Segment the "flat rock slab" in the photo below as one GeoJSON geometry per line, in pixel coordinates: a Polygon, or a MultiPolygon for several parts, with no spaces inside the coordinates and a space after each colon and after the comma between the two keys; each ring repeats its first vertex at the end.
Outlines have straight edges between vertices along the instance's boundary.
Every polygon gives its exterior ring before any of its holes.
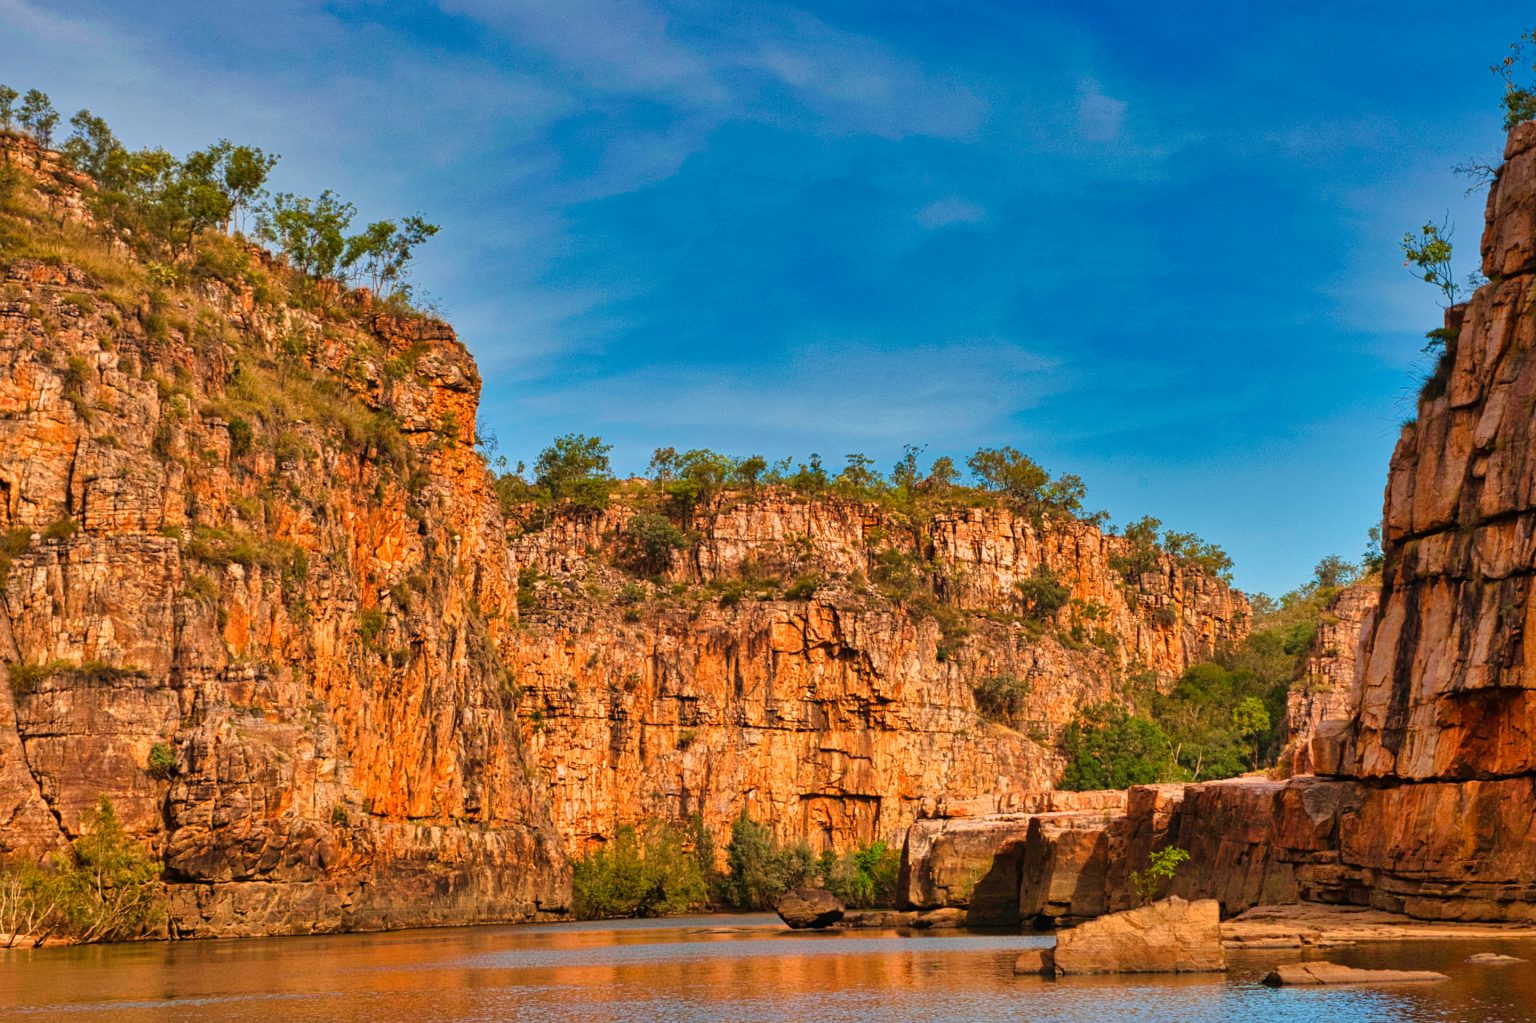
{"type": "Polygon", "coordinates": [[[1406,971],[1386,969],[1364,969],[1345,966],[1324,961],[1280,965],[1263,977],[1263,983],[1269,986],[1310,986],[1356,984],[1382,984],[1438,982],[1448,980],[1447,975],[1431,971],[1406,971]]]}
{"type": "Polygon", "coordinates": [[[1256,907],[1223,922],[1221,927],[1224,944],[1230,950],[1299,947],[1319,948],[1365,941],[1402,941],[1464,939],[1502,939],[1520,937],[1536,937],[1536,929],[1528,924],[1493,922],[1471,923],[1415,919],[1404,915],[1360,907],[1301,903],[1296,904],[1256,907]]]}
{"type": "Polygon", "coordinates": [[[1526,962],[1526,959],[1495,953],[1479,953],[1471,956],[1465,961],[1471,964],[1490,965],[1500,965],[1526,962]]]}

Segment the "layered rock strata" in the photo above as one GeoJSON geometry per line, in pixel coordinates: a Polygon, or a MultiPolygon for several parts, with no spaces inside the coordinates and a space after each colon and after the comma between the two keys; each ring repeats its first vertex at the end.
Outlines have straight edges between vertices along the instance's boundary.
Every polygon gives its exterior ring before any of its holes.
{"type": "MultiPolygon", "coordinates": [[[[177,288],[149,289],[132,261],[97,256],[92,269],[7,258],[0,308],[0,671],[0,860],[36,859],[80,834],[83,814],[106,796],[130,831],[164,858],[172,931],[185,935],[263,934],[530,919],[568,906],[569,868],[522,736],[503,652],[515,621],[516,577],[498,504],[472,437],[480,381],[473,362],[446,324],[387,315],[341,297],[328,317],[282,301],[287,270],[230,243],[223,272],[177,288]]],[[[43,177],[56,216],[84,218],[83,183],[41,157],[12,164],[43,177]]]]}
{"type": "Polygon", "coordinates": [[[34,859],[64,847],[101,796],[165,864],[174,931],[193,936],[519,920],[562,912],[570,897],[566,848],[579,854],[630,822],[698,817],[721,848],[741,812],[772,825],[782,839],[837,849],[892,838],[921,814],[1010,809],[1059,771],[1049,741],[1081,704],[1113,697],[1130,678],[1166,680],[1247,630],[1247,602],[1201,568],[1163,557],[1129,580],[1115,566],[1128,544],[1088,524],[980,507],[898,515],[876,504],[774,491],[718,496],[683,515],[635,483],[601,514],[544,508],[509,525],[473,436],[480,382],[474,363],[444,323],[390,314],[366,295],[300,279],[253,247],[211,242],[192,265],[146,266],[91,218],[91,184],[48,153],[5,135],[23,184],[6,201],[35,205],[47,260],[6,251],[0,310],[0,667],[0,861],[34,859]],[[663,509],[688,538],[663,564],[636,570],[625,533],[635,516],[663,509]],[[1069,590],[1062,607],[1034,612],[1018,585],[1046,574],[1069,590]],[[977,703],[989,679],[1006,709],[977,703]]]}
{"type": "MultiPolygon", "coordinates": [[[[968,907],[971,921],[977,925],[1006,926],[1019,923],[1021,877],[1034,875],[1036,867],[1025,863],[1026,842],[1037,822],[1070,819],[1102,821],[1123,811],[1127,794],[1120,791],[1098,792],[1045,791],[1021,801],[1021,812],[999,815],[918,820],[907,832],[898,890],[902,904],[924,909],[952,906],[968,907]]],[[[1095,912],[1081,912],[1078,916],[1092,916],[1095,912]]]]}
{"type": "Polygon", "coordinates": [[[1351,714],[1356,665],[1359,659],[1366,625],[1377,609],[1382,581],[1373,575],[1338,592],[1319,621],[1316,634],[1301,666],[1300,676],[1289,690],[1283,727],[1283,746],[1277,766],[1288,775],[1312,774],[1311,742],[1324,722],[1344,720],[1351,714]]]}
{"type": "Polygon", "coordinates": [[[1163,844],[1179,845],[1192,855],[1171,886],[1175,895],[1216,898],[1228,915],[1258,904],[1302,900],[1373,907],[1427,920],[1533,921],[1536,912],[1536,654],[1524,636],[1536,623],[1536,436],[1536,316],[1536,122],[1512,130],[1504,164],[1490,190],[1482,254],[1487,283],[1446,317],[1447,354],[1421,394],[1417,419],[1404,427],[1389,470],[1384,513],[1384,574],[1375,611],[1368,593],[1348,592],[1320,640],[1328,647],[1310,661],[1337,695],[1347,675],[1352,619],[1363,612],[1360,649],[1340,719],[1318,722],[1329,708],[1300,707],[1296,731],[1314,733],[1291,767],[1314,772],[1282,782],[1261,779],[1132,790],[1124,814],[1035,823],[1024,841],[1020,908],[1051,920],[1116,907],[1128,897],[1123,875],[1163,844]]]}
{"type": "Polygon", "coordinates": [[[623,569],[626,530],[640,510],[667,505],[635,484],[602,515],[535,520],[513,547],[531,581],[513,667],[523,691],[528,745],[552,788],[555,819],[574,851],[584,850],[629,822],[699,815],[721,848],[741,813],[773,825],[781,838],[839,850],[880,839],[895,843],[913,820],[955,807],[1006,812],[1053,782],[1060,769],[1052,741],[1081,706],[1116,697],[1134,675],[1169,682],[1193,663],[1246,634],[1248,609],[1243,597],[1203,571],[1167,559],[1130,582],[1113,565],[1128,543],[1083,522],[1033,518],[998,508],[959,508],[911,521],[876,504],[828,497],[806,499],[784,491],[729,495],[688,518],[690,541],[648,582],[623,569]],[[1032,618],[1019,586],[1043,570],[1071,590],[1064,607],[1032,618]],[[987,715],[976,691],[988,679],[1005,679],[1021,695],[1005,719],[987,715]],[[787,598],[806,579],[803,596],[787,598]]]}

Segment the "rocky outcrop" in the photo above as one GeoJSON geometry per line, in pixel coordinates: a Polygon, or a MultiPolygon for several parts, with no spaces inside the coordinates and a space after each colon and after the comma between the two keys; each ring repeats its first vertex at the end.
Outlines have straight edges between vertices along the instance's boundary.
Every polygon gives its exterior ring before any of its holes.
{"type": "Polygon", "coordinates": [[[809,499],[781,490],[725,495],[688,519],[690,540],[650,582],[625,569],[624,535],[635,515],[667,504],[640,482],[602,515],[531,520],[513,549],[528,578],[513,670],[523,691],[528,747],[552,787],[555,819],[574,850],[584,850],[627,822],[698,815],[722,848],[732,822],[743,812],[771,825],[783,839],[839,850],[881,839],[894,843],[918,817],[957,809],[1007,811],[1051,785],[1061,768],[1051,742],[1081,706],[1115,697],[1135,672],[1167,680],[1247,630],[1247,602],[1216,578],[1166,558],[1130,585],[1111,563],[1128,542],[1075,520],[1036,519],[999,508],[961,508],[914,519],[873,503],[826,497],[809,499]],[[1070,588],[1070,600],[1051,616],[1031,618],[1018,585],[1043,569],[1070,588]],[[1006,717],[987,712],[976,691],[988,679],[1003,679],[1021,695],[1006,717]]]}
{"type": "MultiPolygon", "coordinates": [[[[1025,795],[1015,804],[1028,811],[1002,815],[944,817],[917,821],[907,832],[898,887],[901,904],[926,909],[948,906],[968,907],[973,923],[991,926],[1006,926],[1018,923],[1021,876],[1031,875],[1024,861],[1028,834],[1040,817],[1070,816],[1072,811],[1089,811],[1088,816],[1097,816],[1124,806],[1126,793],[1047,791],[1025,795]]],[[[971,809],[965,806],[949,806],[950,812],[971,809]]]]}
{"type": "Polygon", "coordinates": [[[1352,712],[1355,669],[1360,653],[1364,627],[1378,606],[1382,580],[1373,575],[1340,591],[1320,619],[1315,637],[1301,665],[1301,674],[1288,693],[1283,729],[1283,748],[1278,758],[1278,768],[1287,775],[1312,773],[1311,742],[1324,722],[1345,721],[1352,712]]]}
{"type": "Polygon", "coordinates": [[[1102,916],[1061,932],[1049,959],[1058,974],[1219,972],[1226,970],[1226,957],[1222,942],[1219,905],[1213,900],[1190,902],[1175,896],[1134,909],[1102,916]]]}
{"type": "MultiPolygon", "coordinates": [[[[84,812],[106,795],[127,827],[164,858],[172,930],[185,936],[264,934],[532,919],[565,910],[570,873],[517,721],[516,693],[503,659],[515,622],[516,576],[492,483],[471,441],[480,381],[472,360],[444,323],[382,314],[357,297],[339,298],[327,316],[283,300],[292,279],[261,253],[230,243],[218,251],[219,265],[152,288],[141,265],[85,247],[90,267],[6,259],[0,324],[0,671],[0,859],[35,859],[78,835],[84,812]]],[[[47,178],[49,204],[83,218],[82,183],[47,162],[16,163],[47,178]]]]}
{"type": "MultiPolygon", "coordinates": [[[[1421,396],[1417,420],[1404,427],[1389,473],[1384,514],[1384,572],[1379,591],[1358,587],[1344,593],[1319,632],[1300,692],[1292,695],[1290,781],[1249,778],[1220,783],[1132,789],[1124,812],[1034,820],[1019,851],[1016,821],[1000,819],[991,827],[998,861],[1019,864],[1022,918],[1056,922],[1124,906],[1128,875],[1156,849],[1175,844],[1191,854],[1170,887],[1174,895],[1215,899],[1228,915],[1256,905],[1304,901],[1361,906],[1433,921],[1536,921],[1536,720],[1536,646],[1524,640],[1536,623],[1536,464],[1530,424],[1536,421],[1536,319],[1530,315],[1536,283],[1536,121],[1511,131],[1505,162],[1490,192],[1482,261],[1490,281],[1446,316],[1447,355],[1421,396]],[[1359,653],[1350,660],[1358,620],[1359,653]]],[[[988,834],[988,824],[976,821],[971,833],[988,834]]]]}

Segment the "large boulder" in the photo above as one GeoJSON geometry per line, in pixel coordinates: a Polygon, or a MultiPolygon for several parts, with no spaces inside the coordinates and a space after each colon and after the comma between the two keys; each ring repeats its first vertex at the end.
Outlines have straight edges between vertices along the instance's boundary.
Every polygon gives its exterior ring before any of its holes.
{"type": "Polygon", "coordinates": [[[1190,902],[1175,896],[1146,906],[1093,919],[1059,934],[1053,957],[1056,972],[1067,974],[1176,972],[1209,972],[1226,970],[1226,960],[1222,944],[1219,903],[1210,899],[1190,902]]]}
{"type": "Polygon", "coordinates": [[[838,898],[828,891],[821,889],[802,887],[789,890],[776,900],[775,909],[781,919],[793,929],[825,928],[842,920],[847,908],[838,898]]]}

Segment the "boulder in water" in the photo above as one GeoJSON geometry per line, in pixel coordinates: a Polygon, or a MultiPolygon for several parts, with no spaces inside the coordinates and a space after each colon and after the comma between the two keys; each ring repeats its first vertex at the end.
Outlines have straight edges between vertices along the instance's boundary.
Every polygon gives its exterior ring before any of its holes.
{"type": "Polygon", "coordinates": [[[784,922],[793,929],[817,929],[829,927],[842,919],[846,910],[844,904],[830,892],[823,889],[803,887],[786,891],[775,903],[775,910],[784,922]]]}
{"type": "Polygon", "coordinates": [[[1056,972],[1066,974],[1177,972],[1210,972],[1226,970],[1220,923],[1220,909],[1217,900],[1187,901],[1176,896],[1139,908],[1098,917],[1059,934],[1053,956],[1056,972]]]}

